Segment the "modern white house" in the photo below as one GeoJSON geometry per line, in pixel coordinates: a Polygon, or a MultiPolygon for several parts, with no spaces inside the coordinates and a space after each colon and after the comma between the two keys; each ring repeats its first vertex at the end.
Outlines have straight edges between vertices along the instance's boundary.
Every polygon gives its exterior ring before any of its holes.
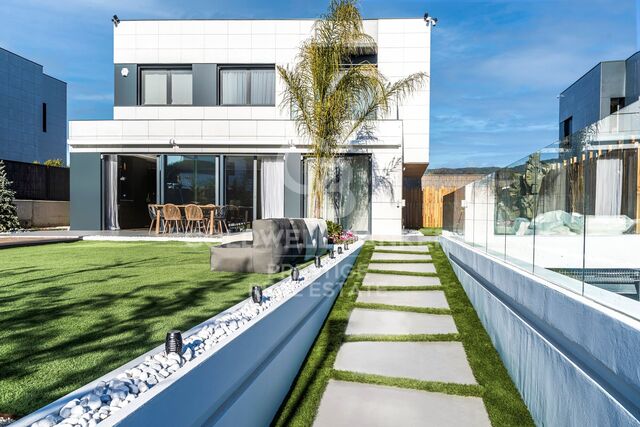
{"type": "MultiPolygon", "coordinates": [[[[68,142],[71,162],[71,228],[78,230],[143,227],[149,223],[147,203],[206,203],[239,205],[248,221],[259,218],[310,216],[308,162],[309,141],[299,138],[287,107],[281,105],[283,86],[275,67],[293,65],[300,44],[310,36],[315,20],[123,20],[114,26],[114,100],[113,121],[70,121],[68,142]]],[[[342,146],[325,200],[324,218],[339,221],[348,229],[371,234],[401,234],[403,227],[403,180],[420,179],[429,163],[429,81],[385,118],[380,116],[373,134],[358,137],[342,146]]],[[[376,47],[355,61],[374,62],[390,81],[418,72],[430,73],[430,25],[422,18],[408,19],[376,19],[364,21],[365,31],[376,40],[376,47]]]]}

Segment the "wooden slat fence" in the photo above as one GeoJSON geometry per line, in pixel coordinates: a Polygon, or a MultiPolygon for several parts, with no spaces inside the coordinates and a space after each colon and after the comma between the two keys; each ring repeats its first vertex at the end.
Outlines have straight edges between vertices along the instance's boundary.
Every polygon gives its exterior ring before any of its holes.
{"type": "Polygon", "coordinates": [[[445,195],[455,191],[457,187],[441,187],[439,188],[427,187],[422,190],[422,227],[442,227],[443,219],[443,198],[445,195]]]}

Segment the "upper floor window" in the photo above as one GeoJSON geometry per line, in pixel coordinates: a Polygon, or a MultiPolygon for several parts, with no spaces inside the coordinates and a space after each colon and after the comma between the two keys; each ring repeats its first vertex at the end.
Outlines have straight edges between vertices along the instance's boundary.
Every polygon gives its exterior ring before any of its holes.
{"type": "Polygon", "coordinates": [[[275,69],[272,67],[251,68],[247,67],[241,68],[235,67],[229,68],[225,67],[220,69],[220,105],[260,105],[271,106],[275,105],[275,69]]]}
{"type": "Polygon", "coordinates": [[[175,68],[171,69],[161,68],[150,68],[141,70],[141,78],[142,82],[141,91],[141,101],[142,105],[192,105],[193,101],[193,81],[192,70],[189,68],[175,68]]]}

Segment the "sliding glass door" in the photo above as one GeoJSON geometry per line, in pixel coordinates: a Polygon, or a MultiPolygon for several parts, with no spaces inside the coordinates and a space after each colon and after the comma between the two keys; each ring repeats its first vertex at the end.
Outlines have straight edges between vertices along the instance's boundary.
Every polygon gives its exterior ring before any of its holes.
{"type": "Polygon", "coordinates": [[[191,203],[202,204],[216,203],[216,167],[215,156],[180,156],[166,155],[164,178],[164,203],[185,204],[191,203]]]}

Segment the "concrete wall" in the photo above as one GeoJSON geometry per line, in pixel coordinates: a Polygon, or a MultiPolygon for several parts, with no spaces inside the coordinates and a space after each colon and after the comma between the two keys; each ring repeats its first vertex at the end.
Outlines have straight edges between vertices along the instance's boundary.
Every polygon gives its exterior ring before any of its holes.
{"type": "Polygon", "coordinates": [[[640,372],[637,361],[637,350],[640,346],[640,322],[597,304],[591,300],[572,293],[502,262],[462,243],[443,237],[441,242],[462,285],[537,424],[551,426],[640,426],[640,372]]]}
{"type": "Polygon", "coordinates": [[[53,78],[43,73],[43,66],[0,48],[0,159],[14,160],[30,163],[34,161],[42,162],[48,159],[57,159],[66,160],[66,83],[53,78]],[[46,133],[43,128],[43,103],[47,104],[47,121],[46,133]]]}
{"type": "Polygon", "coordinates": [[[103,221],[102,210],[102,161],[100,153],[71,153],[70,158],[71,167],[70,170],[70,226],[72,230],[101,230],[103,221]]]}
{"type": "Polygon", "coordinates": [[[559,103],[559,138],[563,138],[562,131],[562,122],[572,116],[572,133],[577,131],[599,120],[600,118],[600,94],[602,69],[601,64],[598,64],[568,88],[560,94],[559,103]]]}
{"type": "Polygon", "coordinates": [[[37,227],[69,226],[69,201],[63,201],[26,200],[15,200],[15,204],[17,208],[18,216],[21,226],[26,228],[37,227]]]}

